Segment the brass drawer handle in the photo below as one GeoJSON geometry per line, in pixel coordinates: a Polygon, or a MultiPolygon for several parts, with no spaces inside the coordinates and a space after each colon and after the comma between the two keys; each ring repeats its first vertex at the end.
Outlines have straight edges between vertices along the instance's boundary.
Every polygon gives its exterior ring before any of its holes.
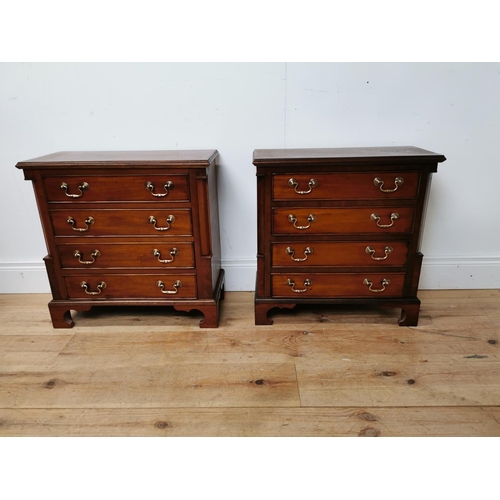
{"type": "Polygon", "coordinates": [[[307,218],[307,221],[310,223],[306,226],[298,226],[296,225],[297,221],[297,217],[293,214],[289,214],[288,217],[288,221],[293,224],[293,225],[296,229],[303,230],[308,229],[311,225],[311,223],[315,222],[317,218],[314,214],[310,214],[307,218]]]}
{"type": "Polygon", "coordinates": [[[179,252],[177,248],[172,248],[170,252],[170,254],[172,258],[170,259],[161,259],[161,252],[157,249],[153,249],[153,255],[158,258],[159,263],[170,263],[174,261],[175,260],[175,256],[178,255],[179,252]]]}
{"type": "Polygon", "coordinates": [[[93,292],[88,290],[89,286],[87,282],[83,281],[80,284],[81,288],[84,288],[85,293],[89,295],[97,295],[101,294],[102,290],[103,289],[107,287],[106,283],[102,280],[97,286],[98,291],[93,292]]]}
{"type": "Polygon", "coordinates": [[[399,213],[391,213],[390,218],[392,223],[388,224],[379,224],[381,218],[378,214],[374,213],[372,213],[370,217],[371,220],[376,222],[376,225],[381,228],[388,228],[393,226],[395,221],[399,219],[400,217],[399,213]]]}
{"type": "Polygon", "coordinates": [[[303,262],[307,260],[309,255],[313,253],[313,249],[309,247],[305,247],[304,253],[305,257],[303,258],[295,258],[294,255],[294,249],[288,246],[285,250],[286,253],[291,256],[291,260],[295,262],[303,262]]]}
{"type": "Polygon", "coordinates": [[[90,186],[87,182],[85,182],[81,183],[78,187],[79,194],[69,194],[68,191],[68,185],[66,182],[62,182],[60,186],[60,188],[64,190],[67,197],[74,198],[79,198],[84,194],[83,191],[88,190],[90,186]]]}
{"type": "Polygon", "coordinates": [[[310,179],[308,183],[309,187],[309,190],[305,191],[301,191],[297,190],[298,184],[298,183],[294,178],[290,178],[288,182],[288,186],[294,188],[294,190],[297,194],[301,195],[305,195],[311,193],[313,188],[314,188],[318,185],[318,181],[315,179],[310,179]]]}
{"type": "Polygon", "coordinates": [[[92,260],[81,260],[82,258],[82,254],[79,250],[75,250],[73,256],[78,259],[78,261],[82,264],[88,265],[92,264],[96,262],[96,258],[101,256],[101,252],[97,249],[93,251],[92,250],[91,256],[92,260]]]}
{"type": "Polygon", "coordinates": [[[371,246],[367,246],[365,250],[366,253],[371,255],[371,258],[376,261],[382,261],[387,259],[389,254],[393,252],[393,248],[390,246],[386,246],[384,250],[386,256],[382,257],[376,257],[374,256],[375,252],[375,249],[371,246]]]}
{"type": "Polygon", "coordinates": [[[380,177],[376,177],[373,182],[375,186],[379,186],[381,192],[390,193],[397,191],[400,185],[404,184],[404,179],[405,178],[397,176],[394,181],[395,187],[394,189],[383,189],[384,183],[384,182],[380,177]]]}
{"type": "Polygon", "coordinates": [[[369,290],[374,293],[379,293],[385,291],[385,287],[390,284],[390,280],[385,278],[381,281],[382,288],[380,289],[372,289],[373,282],[368,279],[364,279],[363,284],[369,287],[369,290]]]}
{"type": "Polygon", "coordinates": [[[293,291],[296,293],[303,293],[308,291],[308,289],[307,287],[312,285],[312,281],[309,279],[305,279],[303,283],[305,287],[305,288],[300,290],[294,288],[295,284],[295,283],[293,280],[289,279],[287,279],[287,285],[291,287],[292,291],[293,291]]]}
{"type": "Polygon", "coordinates": [[[166,218],[167,226],[163,227],[157,227],[156,225],[157,221],[155,217],[154,216],[150,216],[148,220],[150,221],[148,222],[154,225],[154,229],[158,231],[165,231],[170,229],[171,228],[171,224],[175,221],[175,217],[172,215],[170,215],[166,218]]]}
{"type": "Polygon", "coordinates": [[[154,188],[154,184],[150,181],[149,181],[145,183],[145,188],[150,191],[153,196],[158,197],[164,197],[168,195],[170,190],[174,188],[174,186],[173,182],[169,181],[167,181],[164,185],[165,193],[155,193],[153,192],[154,188]]]}
{"type": "Polygon", "coordinates": [[[166,294],[176,294],[178,293],[178,289],[182,286],[182,282],[180,280],[176,280],[173,285],[174,290],[164,290],[165,284],[160,280],[156,282],[156,286],[157,286],[161,289],[161,293],[166,294]]]}
{"type": "Polygon", "coordinates": [[[84,232],[89,230],[90,226],[94,224],[95,221],[93,217],[90,216],[86,218],[84,222],[86,226],[85,228],[79,228],[75,227],[75,223],[76,223],[73,217],[69,216],[66,220],[67,223],[71,225],[73,230],[79,232],[84,232]]]}

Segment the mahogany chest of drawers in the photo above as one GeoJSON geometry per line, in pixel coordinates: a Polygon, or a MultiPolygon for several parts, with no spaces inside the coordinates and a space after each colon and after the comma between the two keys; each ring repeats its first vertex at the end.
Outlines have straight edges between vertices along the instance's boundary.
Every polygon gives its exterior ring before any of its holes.
{"type": "Polygon", "coordinates": [[[196,150],[192,151],[61,152],[21,162],[15,166],[24,170],[25,179],[32,180],[49,255],[44,258],[53,297],[49,307],[54,328],[73,327],[70,310],[83,311],[95,306],[120,305],[174,306],[179,311],[200,310],[204,315],[200,327],[218,327],[219,305],[224,289],[224,273],[220,265],[220,244],[216,182],[216,169],[218,154],[217,150],[196,150]]]}
{"type": "Polygon", "coordinates": [[[348,304],[368,304],[403,309],[399,325],[417,326],[420,307],[417,292],[422,259],[419,247],[426,201],[432,174],[437,171],[437,164],[445,160],[445,156],[414,147],[382,147],[378,148],[296,149],[255,150],[253,158],[257,171],[258,222],[257,277],[255,299],[255,324],[273,324],[266,314],[273,308],[293,308],[297,303],[348,304]]]}

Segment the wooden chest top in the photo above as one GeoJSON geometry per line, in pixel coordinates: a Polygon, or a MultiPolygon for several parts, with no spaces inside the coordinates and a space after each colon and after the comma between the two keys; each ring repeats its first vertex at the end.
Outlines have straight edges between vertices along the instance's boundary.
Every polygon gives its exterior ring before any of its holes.
{"type": "Polygon", "coordinates": [[[105,166],[111,168],[148,166],[149,167],[169,167],[198,168],[210,165],[218,155],[217,150],[159,150],[157,151],[62,151],[19,162],[16,167],[21,169],[32,168],[67,168],[73,166],[80,166],[101,168],[105,166]]]}
{"type": "Polygon", "coordinates": [[[366,163],[396,163],[400,165],[425,162],[436,163],[447,160],[443,155],[412,146],[395,146],[393,147],[368,147],[332,148],[286,149],[258,149],[254,151],[253,158],[254,165],[264,167],[279,164],[289,164],[294,163],[318,165],[324,164],[347,165],[361,162],[366,163]]]}

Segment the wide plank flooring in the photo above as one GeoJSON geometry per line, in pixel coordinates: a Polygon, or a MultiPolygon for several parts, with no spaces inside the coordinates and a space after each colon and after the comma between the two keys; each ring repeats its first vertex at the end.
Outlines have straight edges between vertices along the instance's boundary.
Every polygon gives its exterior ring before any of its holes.
{"type": "Polygon", "coordinates": [[[300,306],[292,310],[276,310],[273,326],[254,326],[252,292],[229,292],[222,303],[219,329],[199,329],[201,314],[177,312],[171,308],[100,308],[76,315],[74,329],[52,329],[47,304],[51,295],[0,295],[0,436],[500,436],[500,290],[451,291],[420,291],[422,306],[419,327],[411,328],[397,326],[398,310],[372,310],[354,307],[300,306]]]}

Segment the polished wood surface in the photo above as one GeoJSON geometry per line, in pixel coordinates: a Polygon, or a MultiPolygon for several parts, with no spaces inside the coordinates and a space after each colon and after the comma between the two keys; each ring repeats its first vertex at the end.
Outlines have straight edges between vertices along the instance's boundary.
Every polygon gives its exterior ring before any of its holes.
{"type": "Polygon", "coordinates": [[[75,327],[71,330],[53,330],[45,308],[50,295],[0,294],[0,436],[358,436],[363,437],[414,436],[500,436],[500,364],[499,360],[500,290],[458,290],[450,291],[421,291],[422,309],[418,328],[399,328],[396,323],[397,312],[390,309],[379,311],[360,306],[338,307],[316,305],[272,312],[273,327],[254,326],[253,292],[229,292],[222,303],[219,329],[198,330],[199,313],[180,313],[170,308],[127,307],[95,308],[88,312],[74,313],[75,327]]]}
{"type": "Polygon", "coordinates": [[[63,202],[75,204],[96,201],[112,202],[126,200],[131,202],[138,201],[163,202],[182,201],[189,201],[188,175],[170,173],[162,175],[155,174],[131,176],[83,176],[61,175],[45,178],[44,183],[49,202],[63,202]],[[60,188],[63,183],[67,184],[67,189],[60,188]],[[78,189],[85,184],[84,189],[78,189]],[[148,190],[147,186],[152,186],[148,190]]]}
{"type": "Polygon", "coordinates": [[[389,272],[381,273],[367,272],[362,273],[322,273],[288,273],[272,274],[272,297],[289,297],[295,300],[298,293],[300,294],[300,299],[315,298],[348,297],[369,297],[378,296],[379,292],[372,292],[369,285],[363,283],[365,279],[370,280],[372,290],[383,290],[384,297],[401,297],[404,283],[404,273],[397,274],[389,272]],[[383,280],[390,280],[389,284],[383,286],[383,280]],[[291,280],[296,284],[292,287],[287,281],[291,280]],[[310,285],[305,284],[310,281],[310,285]]]}
{"type": "Polygon", "coordinates": [[[273,324],[266,314],[273,308],[293,308],[296,304],[315,301],[337,305],[348,305],[350,299],[382,308],[395,307],[401,308],[400,326],[415,326],[418,322],[420,300],[417,293],[423,255],[419,251],[424,216],[432,173],[437,171],[437,164],[445,160],[444,156],[414,147],[399,147],[290,149],[255,150],[253,158],[257,177],[257,271],[255,291],[255,322],[259,325],[273,324]],[[288,282],[299,267],[301,273],[291,288],[288,282]],[[395,273],[389,284],[383,285],[388,272],[395,273]],[[369,281],[368,289],[361,286],[365,278],[369,281]],[[378,279],[371,280],[366,270],[378,279]]]}
{"type": "Polygon", "coordinates": [[[63,210],[51,210],[50,215],[56,237],[63,236],[70,236],[84,240],[86,237],[97,236],[140,235],[157,235],[161,233],[161,238],[176,236],[189,236],[193,235],[191,209],[161,208],[122,210],[105,210],[89,208],[82,209],[70,207],[63,210]],[[84,222],[91,216],[94,222],[90,225],[84,222]],[[171,215],[175,218],[171,223],[167,220],[171,215]],[[68,222],[69,216],[74,220],[74,225],[68,222]],[[155,223],[150,221],[151,216],[155,219],[155,223]]]}
{"type": "Polygon", "coordinates": [[[163,150],[151,151],[62,151],[19,162],[16,166],[22,169],[30,167],[53,169],[84,166],[89,169],[106,167],[106,168],[135,166],[142,167],[166,166],[171,167],[180,165],[184,168],[197,168],[210,165],[216,158],[219,153],[215,150],[163,150]]]}
{"type": "Polygon", "coordinates": [[[255,150],[253,156],[254,164],[261,166],[284,163],[289,164],[299,163],[303,164],[359,164],[361,159],[364,164],[371,163],[383,163],[387,164],[398,163],[417,163],[422,161],[436,163],[446,160],[443,155],[412,146],[392,146],[390,147],[364,147],[338,148],[264,149],[255,150]]]}
{"type": "Polygon", "coordinates": [[[221,268],[216,174],[218,155],[216,150],[188,151],[110,152],[61,152],[17,163],[16,167],[24,169],[25,179],[32,180],[48,252],[44,259],[53,298],[48,307],[54,328],[70,328],[74,326],[70,311],[86,311],[95,306],[132,306],[136,304],[155,306],[173,306],[185,311],[197,309],[205,315],[200,327],[217,328],[221,301],[224,295],[224,272],[221,268]]]}
{"type": "Polygon", "coordinates": [[[324,242],[311,240],[311,241],[272,243],[272,267],[306,267],[321,266],[325,267],[346,266],[379,266],[381,261],[376,259],[384,259],[384,263],[389,266],[403,266],[407,263],[408,242],[402,241],[387,241],[341,242],[324,242]]]}
{"type": "Polygon", "coordinates": [[[92,269],[138,267],[145,268],[160,268],[164,269],[179,268],[194,268],[194,254],[193,243],[167,242],[136,243],[132,242],[120,243],[103,243],[99,241],[91,243],[77,241],[57,246],[63,269],[81,269],[87,271],[92,269]],[[100,253],[94,257],[92,255],[96,250],[100,253]],[[75,252],[80,253],[75,256],[75,252]]]}
{"type": "Polygon", "coordinates": [[[414,209],[407,207],[395,207],[331,208],[301,207],[293,206],[284,208],[274,208],[272,212],[273,216],[273,234],[292,234],[296,235],[323,234],[332,234],[337,233],[348,234],[371,233],[411,233],[413,229],[414,209]],[[372,213],[381,218],[378,222],[371,219],[372,213]],[[290,214],[296,217],[296,223],[289,220],[290,214]],[[316,221],[307,220],[310,215],[315,215],[316,221]],[[391,220],[391,214],[398,214],[398,219],[391,220]],[[305,229],[298,229],[301,227],[308,227],[305,229]],[[378,227],[384,225],[391,227],[378,227]]]}
{"type": "Polygon", "coordinates": [[[376,172],[370,173],[322,173],[292,174],[286,175],[278,174],[273,177],[273,200],[310,200],[379,199],[387,199],[387,193],[382,191],[379,186],[374,183],[374,179],[380,179],[382,188],[388,190],[395,190],[389,194],[391,199],[412,198],[416,196],[419,183],[419,172],[408,172],[403,175],[399,172],[376,172]],[[296,182],[289,183],[291,179],[296,182]],[[399,179],[398,184],[395,179],[399,179]]]}
{"type": "Polygon", "coordinates": [[[96,296],[94,296],[95,300],[103,300],[111,298],[160,298],[164,296],[162,290],[163,289],[172,300],[176,299],[187,298],[191,299],[197,297],[196,288],[196,278],[194,275],[176,274],[156,274],[142,274],[138,275],[124,274],[98,274],[88,275],[80,274],[77,276],[66,276],[65,281],[70,298],[88,298],[89,295],[81,285],[82,281],[88,283],[88,292],[98,292],[97,285],[102,282],[106,283],[106,287],[96,296]],[[158,280],[165,284],[163,288],[157,286],[158,280]],[[176,289],[173,284],[179,281],[182,284],[176,289]]]}

